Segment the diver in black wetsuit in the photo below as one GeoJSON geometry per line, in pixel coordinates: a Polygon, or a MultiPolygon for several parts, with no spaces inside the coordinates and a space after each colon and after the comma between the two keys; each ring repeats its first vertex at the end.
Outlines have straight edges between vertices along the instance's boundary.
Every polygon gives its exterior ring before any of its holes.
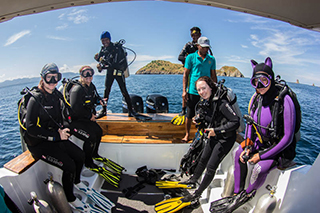
{"type": "Polygon", "coordinates": [[[209,77],[203,76],[196,81],[196,87],[201,99],[198,105],[201,104],[206,107],[201,107],[202,112],[205,114],[202,118],[197,117],[196,115],[195,122],[208,123],[208,126],[205,126],[205,131],[208,132],[208,141],[205,146],[198,165],[195,170],[194,175],[186,183],[195,184],[202,174],[206,167],[206,172],[199,187],[194,193],[182,199],[185,202],[198,199],[202,193],[209,185],[214,177],[217,167],[233,146],[236,139],[236,129],[240,126],[239,118],[233,110],[225,96],[223,96],[217,100],[213,99],[217,90],[217,87],[209,77]]]}
{"type": "Polygon", "coordinates": [[[63,170],[62,179],[62,183],[65,194],[69,203],[76,208],[85,209],[85,204],[73,195],[74,182],[76,184],[80,183],[80,175],[84,161],[84,152],[74,144],[68,140],[71,131],[61,125],[63,121],[62,114],[62,95],[56,88],[58,81],[61,80],[61,74],[57,66],[53,63],[49,63],[42,68],[41,75],[41,79],[37,89],[33,94],[35,96],[30,98],[27,106],[26,125],[26,133],[24,139],[26,142],[29,150],[33,156],[46,162],[63,170]]]}
{"type": "Polygon", "coordinates": [[[96,114],[95,105],[98,104],[105,106],[104,101],[105,103],[106,99],[102,100],[102,98],[97,94],[95,86],[92,82],[94,73],[94,70],[89,66],[84,66],[79,69],[80,74],[80,78],[79,82],[72,87],[70,91],[70,97],[71,113],[72,121],[70,127],[72,134],[84,141],[83,149],[85,153],[85,166],[91,168],[97,168],[98,166],[93,162],[93,158],[101,157],[98,154],[98,150],[100,143],[102,135],[102,131],[101,127],[97,124],[96,119],[96,114]]]}
{"type": "MultiPolygon", "coordinates": [[[[122,46],[120,47],[111,42],[111,36],[108,31],[104,31],[101,35],[101,39],[102,45],[100,52],[96,54],[94,58],[100,63],[97,66],[99,72],[106,68],[105,89],[104,94],[104,98],[108,99],[114,79],[117,81],[123,96],[124,97],[128,107],[129,117],[135,116],[135,112],[132,109],[132,105],[130,97],[126,87],[124,72],[127,68],[128,64],[127,63],[126,56],[123,52],[122,46]]],[[[102,117],[106,115],[106,106],[103,106],[101,110],[97,113],[97,119],[102,117]]]]}

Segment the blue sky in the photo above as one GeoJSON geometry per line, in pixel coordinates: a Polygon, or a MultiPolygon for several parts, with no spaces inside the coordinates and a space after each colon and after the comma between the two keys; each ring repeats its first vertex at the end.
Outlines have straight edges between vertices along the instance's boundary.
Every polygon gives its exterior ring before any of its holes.
{"type": "MultiPolygon", "coordinates": [[[[130,67],[131,74],[151,61],[160,59],[178,63],[177,57],[181,49],[187,41],[191,40],[189,30],[193,25],[201,28],[202,34],[210,39],[213,52],[217,62],[217,70],[225,65],[234,66],[240,70],[246,77],[250,77],[252,72],[250,60],[254,59],[258,62],[263,62],[268,55],[272,58],[274,65],[274,71],[288,81],[293,82],[299,79],[300,83],[320,85],[319,71],[320,63],[320,33],[299,28],[283,22],[260,17],[222,9],[189,4],[157,1],[139,1],[135,2],[128,2],[108,3],[69,8],[15,18],[0,24],[0,82],[17,78],[39,76],[39,72],[46,63],[55,62],[60,68],[62,72],[77,72],[82,65],[97,66],[93,57],[100,49],[100,33],[107,29],[111,34],[113,42],[123,38],[128,42],[124,45],[134,50],[137,54],[137,59],[130,67]]],[[[129,62],[133,55],[129,53],[129,62]]]]}

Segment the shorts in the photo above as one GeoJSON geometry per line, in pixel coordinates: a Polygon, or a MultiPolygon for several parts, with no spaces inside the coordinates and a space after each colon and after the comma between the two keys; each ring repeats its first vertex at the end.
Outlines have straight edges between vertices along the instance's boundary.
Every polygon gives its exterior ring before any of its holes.
{"type": "Polygon", "coordinates": [[[187,96],[188,94],[187,106],[187,110],[186,117],[190,119],[192,119],[195,115],[195,107],[198,102],[199,102],[200,98],[200,97],[201,96],[197,95],[190,94],[188,92],[187,96]]]}

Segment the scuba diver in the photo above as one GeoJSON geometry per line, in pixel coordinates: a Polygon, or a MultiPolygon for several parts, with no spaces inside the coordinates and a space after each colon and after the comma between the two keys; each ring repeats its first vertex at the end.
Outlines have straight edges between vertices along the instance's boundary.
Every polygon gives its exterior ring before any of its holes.
{"type": "MultiPolygon", "coordinates": [[[[101,48],[100,52],[94,56],[95,60],[99,62],[97,66],[98,71],[100,72],[105,69],[106,71],[105,85],[104,98],[108,100],[112,85],[115,79],[117,81],[120,88],[122,94],[127,104],[129,113],[128,116],[131,117],[135,116],[137,113],[132,109],[132,105],[130,97],[126,87],[125,78],[124,73],[128,66],[126,56],[123,49],[121,44],[111,42],[111,34],[107,31],[103,31],[100,37],[103,46],[101,48]]],[[[106,116],[107,112],[106,106],[103,106],[101,110],[98,113],[96,118],[98,119],[104,116],[106,116]]]]}
{"type": "Polygon", "coordinates": [[[94,73],[94,70],[89,66],[82,66],[79,71],[80,75],[80,81],[74,81],[73,87],[69,90],[72,123],[71,121],[70,126],[71,133],[80,139],[84,141],[83,148],[85,155],[85,166],[92,171],[96,172],[104,178],[107,182],[116,187],[119,187],[120,175],[124,168],[106,158],[102,157],[98,154],[98,151],[102,135],[102,131],[101,127],[97,124],[96,119],[96,113],[95,108],[96,104],[101,104],[102,106],[106,106],[106,99],[102,99],[98,94],[95,86],[92,82],[94,73]],[[109,163],[113,165],[110,169],[113,169],[115,173],[108,170],[103,167],[100,167],[93,162],[93,159],[103,162],[109,165],[109,163]]]}
{"type": "Polygon", "coordinates": [[[63,170],[62,177],[62,184],[67,200],[72,207],[76,209],[83,210],[92,208],[89,205],[84,203],[75,196],[73,192],[74,184],[80,183],[80,175],[84,161],[84,152],[74,144],[68,140],[70,133],[70,129],[62,126],[63,121],[62,112],[62,94],[55,88],[61,79],[61,74],[56,64],[50,63],[44,66],[40,74],[41,79],[37,88],[32,91],[32,95],[29,100],[27,105],[26,124],[26,130],[24,135],[24,139],[30,152],[35,158],[40,159],[63,170]]]}
{"type": "MultiPolygon", "coordinates": [[[[197,113],[194,119],[195,125],[202,125],[207,135],[207,141],[204,148],[199,162],[194,172],[194,175],[185,182],[171,181],[163,181],[161,185],[167,185],[167,189],[173,186],[172,188],[178,188],[178,185],[181,185],[181,188],[195,188],[198,180],[201,176],[204,170],[206,169],[205,174],[199,186],[195,192],[180,199],[174,198],[169,203],[170,199],[166,201],[165,206],[171,205],[167,212],[175,212],[173,209],[177,210],[193,204],[198,203],[202,193],[209,185],[213,179],[218,166],[234,145],[236,138],[236,131],[240,124],[239,118],[231,107],[227,98],[226,91],[221,91],[212,80],[212,79],[207,76],[201,76],[196,82],[196,87],[201,98],[196,108],[197,113]]],[[[164,209],[163,203],[158,203],[155,208],[156,212],[161,212],[161,209],[164,209]]]]}
{"type": "Polygon", "coordinates": [[[262,186],[266,179],[269,172],[285,162],[292,161],[295,156],[295,151],[296,141],[294,139],[296,119],[296,110],[293,100],[287,92],[283,94],[275,85],[274,73],[272,69],[272,60],[268,57],[265,62],[259,64],[255,61],[251,60],[253,71],[251,82],[252,86],[257,90],[253,96],[249,104],[249,115],[245,116],[247,123],[246,134],[245,132],[246,139],[235,151],[235,166],[234,177],[235,181],[234,192],[234,196],[226,202],[223,202],[223,198],[210,204],[215,207],[211,209],[211,212],[217,212],[218,209],[224,209],[224,212],[231,212],[250,200],[255,194],[256,190],[262,186]],[[248,188],[244,189],[248,170],[247,166],[247,162],[254,165],[248,188]],[[276,127],[272,128],[274,121],[274,117],[279,117],[280,130],[279,135],[274,135],[276,127]],[[283,104],[280,112],[274,113],[274,108],[278,99],[282,99],[283,104]],[[220,201],[221,206],[213,204],[220,201]],[[281,114],[284,116],[277,116],[281,114]]]}

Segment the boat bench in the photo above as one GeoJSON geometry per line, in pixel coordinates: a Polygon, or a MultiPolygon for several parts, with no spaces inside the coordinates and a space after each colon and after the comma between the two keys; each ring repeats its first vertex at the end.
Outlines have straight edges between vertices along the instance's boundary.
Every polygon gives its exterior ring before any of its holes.
{"type": "Polygon", "coordinates": [[[29,150],[27,150],[15,158],[5,164],[4,167],[5,168],[17,174],[20,174],[27,170],[30,167],[39,160],[37,159],[35,159],[32,155],[29,150]]]}
{"type": "MultiPolygon", "coordinates": [[[[157,144],[176,143],[180,143],[185,134],[185,125],[181,125],[179,126],[171,124],[171,119],[177,114],[158,114],[150,121],[138,121],[131,117],[127,117],[127,114],[118,114],[114,113],[102,118],[97,121],[103,131],[103,136],[100,142],[109,143],[125,143],[140,144],[144,143],[157,144]]],[[[197,130],[193,124],[189,135],[195,135],[197,130]]],[[[189,142],[192,143],[191,139],[189,142]]]]}

